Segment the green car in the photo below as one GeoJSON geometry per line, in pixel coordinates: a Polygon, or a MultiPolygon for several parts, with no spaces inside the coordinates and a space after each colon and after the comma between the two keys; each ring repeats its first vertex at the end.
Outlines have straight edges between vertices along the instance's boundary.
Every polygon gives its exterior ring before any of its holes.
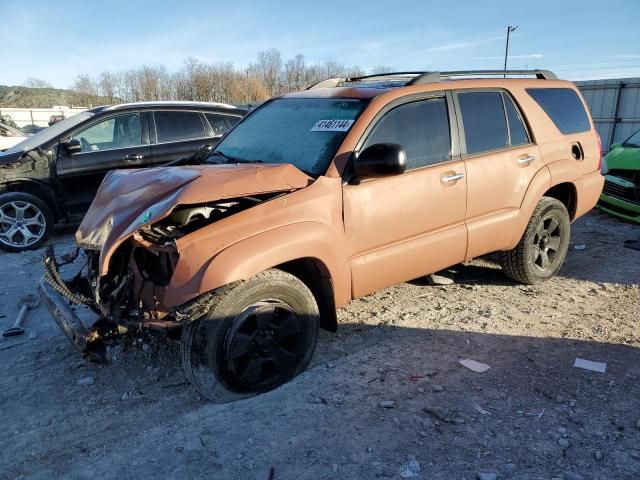
{"type": "Polygon", "coordinates": [[[640,223],[640,130],[638,130],[621,144],[613,144],[610,151],[605,158],[605,164],[608,169],[603,190],[598,205],[601,210],[633,222],[640,223]]]}

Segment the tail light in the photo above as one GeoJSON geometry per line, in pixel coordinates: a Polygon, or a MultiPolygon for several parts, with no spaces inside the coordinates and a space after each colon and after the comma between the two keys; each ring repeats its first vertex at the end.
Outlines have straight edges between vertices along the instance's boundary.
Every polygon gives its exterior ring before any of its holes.
{"type": "Polygon", "coordinates": [[[601,139],[597,131],[594,131],[596,137],[597,145],[598,161],[598,165],[597,169],[600,170],[602,169],[602,157],[603,159],[602,150],[602,146],[601,139]]]}

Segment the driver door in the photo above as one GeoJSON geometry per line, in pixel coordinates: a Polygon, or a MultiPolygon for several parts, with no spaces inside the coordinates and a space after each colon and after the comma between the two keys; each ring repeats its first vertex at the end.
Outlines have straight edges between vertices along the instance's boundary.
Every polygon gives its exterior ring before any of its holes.
{"type": "Polygon", "coordinates": [[[348,184],[343,187],[344,218],[352,280],[352,294],[355,299],[386,287],[431,273],[460,262],[464,259],[467,246],[467,233],[465,225],[466,199],[466,168],[459,155],[455,124],[449,120],[451,101],[441,94],[402,103],[386,113],[373,128],[361,148],[380,143],[392,143],[402,145],[407,155],[407,170],[402,174],[377,178],[364,179],[356,184],[348,184]]]}
{"type": "Polygon", "coordinates": [[[70,154],[62,142],[58,148],[57,169],[57,181],[63,196],[64,203],[71,214],[81,214],[88,209],[100,184],[109,170],[123,168],[136,168],[143,167],[150,155],[147,114],[143,112],[125,112],[102,118],[74,133],[67,140],[78,140],[81,145],[81,152],[70,154]]]}

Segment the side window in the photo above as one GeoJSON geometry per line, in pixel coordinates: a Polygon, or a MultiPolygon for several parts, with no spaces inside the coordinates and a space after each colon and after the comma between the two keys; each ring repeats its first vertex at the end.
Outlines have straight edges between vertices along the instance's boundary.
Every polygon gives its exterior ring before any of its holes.
{"type": "Polygon", "coordinates": [[[467,155],[508,147],[509,143],[507,127],[501,93],[497,92],[460,92],[458,97],[464,128],[467,155]]]}
{"type": "Polygon", "coordinates": [[[80,140],[81,152],[101,151],[142,145],[142,132],[140,114],[136,112],[111,117],[95,124],[75,134],[70,138],[80,140]]]}
{"type": "Polygon", "coordinates": [[[528,144],[530,142],[529,137],[520,114],[513,103],[509,95],[503,94],[503,98],[509,127],[510,141],[511,146],[516,146],[528,144]]]}
{"type": "Polygon", "coordinates": [[[206,136],[205,130],[200,113],[196,112],[174,111],[156,111],[154,113],[158,142],[163,143],[202,138],[206,136]]]}
{"type": "Polygon", "coordinates": [[[443,97],[417,101],[401,105],[388,112],[376,125],[364,144],[363,148],[378,143],[398,143],[405,149],[407,156],[407,169],[412,169],[447,161],[451,158],[451,143],[449,122],[446,101],[443,97]]]}
{"type": "Polygon", "coordinates": [[[222,115],[216,114],[207,113],[205,115],[215,135],[223,134],[230,129],[237,123],[239,122],[240,118],[235,116],[222,115]]]}
{"type": "Polygon", "coordinates": [[[531,88],[526,90],[529,95],[535,100],[550,118],[562,134],[576,133],[590,130],[590,125],[588,117],[583,105],[575,91],[569,88],[531,88]]]}

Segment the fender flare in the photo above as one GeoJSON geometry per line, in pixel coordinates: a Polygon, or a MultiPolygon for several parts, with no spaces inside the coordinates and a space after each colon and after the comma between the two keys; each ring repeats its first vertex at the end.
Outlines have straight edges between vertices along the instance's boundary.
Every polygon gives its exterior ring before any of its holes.
{"type": "Polygon", "coordinates": [[[519,209],[518,214],[511,230],[511,237],[507,247],[503,250],[509,250],[516,247],[522,237],[533,212],[540,199],[551,186],[551,173],[547,166],[543,166],[533,177],[528,187],[519,209]]]}
{"type": "Polygon", "coordinates": [[[521,204],[515,225],[513,229],[513,233],[508,246],[505,250],[515,248],[522,237],[535,208],[540,200],[548,190],[562,183],[570,183],[575,185],[576,177],[575,160],[569,159],[563,159],[558,161],[548,164],[537,172],[531,181],[521,204]]]}
{"type": "Polygon", "coordinates": [[[248,279],[260,272],[287,262],[303,259],[310,259],[322,263],[332,280],[335,305],[338,307],[350,301],[350,277],[347,258],[343,254],[338,246],[343,244],[340,233],[321,223],[308,221],[281,226],[243,239],[227,247],[218,253],[200,268],[189,282],[181,287],[167,289],[164,302],[169,307],[177,306],[199,295],[216,289],[231,283],[248,279]]]}

